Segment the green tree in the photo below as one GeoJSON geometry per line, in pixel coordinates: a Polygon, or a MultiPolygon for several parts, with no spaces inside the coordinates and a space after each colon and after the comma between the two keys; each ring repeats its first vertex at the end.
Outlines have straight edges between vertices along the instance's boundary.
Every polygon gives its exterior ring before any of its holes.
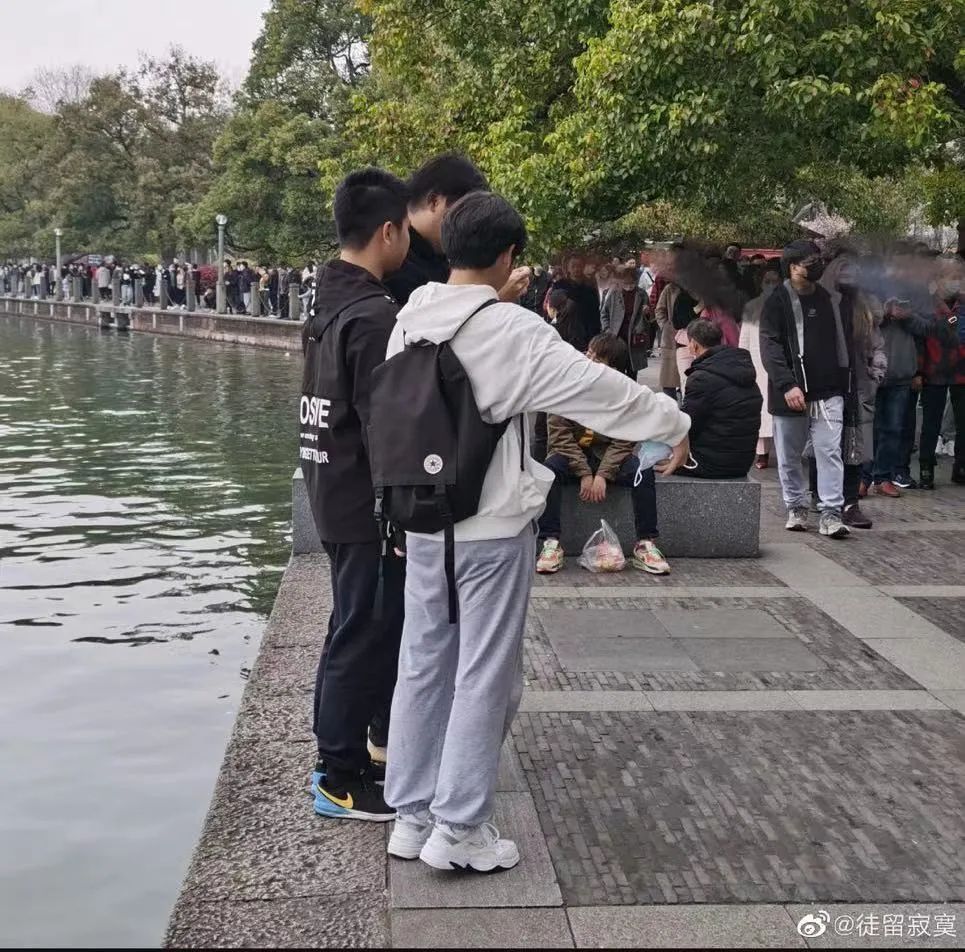
{"type": "Polygon", "coordinates": [[[53,119],[34,109],[22,98],[0,94],[0,254],[5,257],[22,255],[31,251],[38,226],[38,199],[49,183],[48,169],[43,158],[44,147],[53,125],[53,119]]]}
{"type": "Polygon", "coordinates": [[[463,147],[482,163],[494,184],[519,203],[543,245],[579,238],[592,224],[614,220],[640,204],[666,200],[717,219],[739,221],[762,204],[784,208],[803,196],[820,201],[839,177],[876,183],[900,177],[907,166],[938,162],[943,143],[960,135],[964,0],[858,0],[832,6],[820,0],[620,0],[590,5],[554,0],[538,4],[515,0],[362,0],[375,25],[371,40],[373,81],[356,100],[356,110],[346,130],[352,161],[380,160],[399,168],[441,145],[463,147]],[[833,176],[821,182],[809,172],[819,167],[833,176]]]}
{"type": "Polygon", "coordinates": [[[365,37],[370,24],[350,0],[275,0],[264,16],[263,28],[254,45],[250,71],[237,97],[236,110],[213,149],[216,177],[202,198],[178,217],[181,229],[198,240],[211,240],[215,214],[224,213],[229,217],[229,236],[235,249],[248,255],[262,253],[275,260],[309,257],[332,245],[330,191],[319,175],[320,167],[341,153],[346,146],[340,129],[351,104],[351,95],[365,83],[369,69],[365,37]]]}
{"type": "Polygon", "coordinates": [[[68,246],[94,248],[127,256],[152,251],[171,256],[180,246],[174,220],[180,206],[194,199],[205,188],[211,176],[211,149],[224,121],[225,103],[216,67],[173,48],[165,59],[146,59],[135,73],[119,72],[94,79],[82,100],[61,103],[55,116],[54,131],[43,156],[51,171],[51,188],[42,196],[46,219],[61,222],[66,231],[68,246]]]}

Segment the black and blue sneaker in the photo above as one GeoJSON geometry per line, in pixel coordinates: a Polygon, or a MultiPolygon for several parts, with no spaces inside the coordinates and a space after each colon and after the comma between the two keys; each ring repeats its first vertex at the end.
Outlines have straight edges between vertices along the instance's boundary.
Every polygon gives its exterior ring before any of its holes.
{"type": "Polygon", "coordinates": [[[309,792],[314,796],[319,785],[325,778],[326,774],[325,765],[323,760],[320,757],[316,762],[315,768],[312,773],[311,778],[311,782],[309,792]]]}
{"type": "Polygon", "coordinates": [[[372,822],[387,822],[395,819],[396,812],[385,803],[381,789],[366,772],[348,780],[342,780],[329,772],[324,781],[315,787],[315,798],[314,809],[317,814],[330,818],[362,820],[372,822]]]}

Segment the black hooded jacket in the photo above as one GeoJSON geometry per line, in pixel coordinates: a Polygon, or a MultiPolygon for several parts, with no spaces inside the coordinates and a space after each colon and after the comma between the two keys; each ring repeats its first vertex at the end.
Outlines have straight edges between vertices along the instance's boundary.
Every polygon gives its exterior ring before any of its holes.
{"type": "Polygon", "coordinates": [[[690,440],[691,453],[699,468],[692,475],[715,478],[745,478],[755,459],[763,401],[756,383],[756,374],[749,352],[740,348],[717,346],[710,349],[693,363],[688,372],[682,410],[691,416],[690,440]]]}
{"type": "Polygon", "coordinates": [[[432,281],[445,284],[449,279],[450,269],[447,258],[443,254],[436,252],[432,246],[420,233],[410,226],[410,248],[402,267],[396,272],[386,278],[385,285],[400,306],[404,306],[414,290],[432,281]]]}
{"type": "Polygon", "coordinates": [[[387,346],[399,307],[381,282],[365,269],[336,259],[319,268],[313,311],[303,330],[304,365],[302,393],[299,410],[300,461],[316,526],[322,542],[351,543],[378,541],[366,440],[372,371],[385,360],[387,346]]]}

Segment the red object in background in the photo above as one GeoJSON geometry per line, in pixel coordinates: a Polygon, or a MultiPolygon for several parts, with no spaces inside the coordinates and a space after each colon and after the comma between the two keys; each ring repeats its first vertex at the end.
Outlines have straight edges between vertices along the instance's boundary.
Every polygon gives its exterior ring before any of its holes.
{"type": "Polygon", "coordinates": [[[214,288],[217,284],[218,270],[217,266],[207,265],[200,265],[198,268],[200,280],[200,289],[202,292],[210,288],[214,288]]]}
{"type": "Polygon", "coordinates": [[[749,259],[752,257],[760,255],[768,259],[780,258],[782,255],[782,249],[762,248],[747,248],[742,249],[741,260],[749,259]]]}

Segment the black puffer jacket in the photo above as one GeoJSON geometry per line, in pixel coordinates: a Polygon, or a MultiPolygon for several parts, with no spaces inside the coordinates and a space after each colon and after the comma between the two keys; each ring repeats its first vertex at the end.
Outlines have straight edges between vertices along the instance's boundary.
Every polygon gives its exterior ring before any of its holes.
{"type": "Polygon", "coordinates": [[[712,478],[737,478],[746,476],[755,458],[763,401],[756,383],[756,374],[749,352],[739,348],[720,346],[711,348],[693,363],[689,370],[682,409],[691,416],[690,442],[692,454],[699,467],[689,474],[712,478]]]}

